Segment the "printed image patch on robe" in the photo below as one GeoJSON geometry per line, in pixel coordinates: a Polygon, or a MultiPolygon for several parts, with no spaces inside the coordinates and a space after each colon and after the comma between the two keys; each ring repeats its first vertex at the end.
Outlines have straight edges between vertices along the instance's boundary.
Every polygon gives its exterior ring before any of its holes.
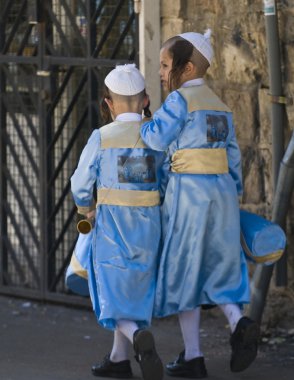
{"type": "Polygon", "coordinates": [[[156,182],[155,157],[150,155],[146,156],[138,156],[134,157],[124,156],[118,156],[117,166],[118,168],[118,182],[123,183],[149,183],[156,182]]]}
{"type": "Polygon", "coordinates": [[[212,142],[225,141],[227,137],[229,132],[228,123],[227,119],[225,115],[214,115],[208,114],[207,116],[206,114],[207,130],[207,140],[208,142],[212,142]]]}

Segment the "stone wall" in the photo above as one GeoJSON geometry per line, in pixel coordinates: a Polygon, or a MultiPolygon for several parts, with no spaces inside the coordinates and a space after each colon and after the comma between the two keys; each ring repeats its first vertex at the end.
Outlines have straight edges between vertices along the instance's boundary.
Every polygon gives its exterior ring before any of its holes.
{"type": "MultiPolygon", "coordinates": [[[[273,194],[272,178],[271,127],[270,121],[269,82],[267,63],[267,55],[265,29],[265,19],[262,0],[172,0],[161,0],[161,35],[162,41],[176,34],[189,31],[204,32],[208,27],[212,29],[212,41],[215,52],[214,62],[208,72],[206,78],[208,84],[228,105],[233,111],[238,141],[242,151],[243,163],[244,197],[242,201],[243,207],[271,218],[273,194]]],[[[277,1],[281,50],[284,94],[290,98],[294,97],[294,0],[277,1]]],[[[292,206],[289,213],[287,232],[290,242],[289,259],[290,276],[293,280],[294,248],[294,241],[290,241],[294,226],[294,210],[292,206]]],[[[286,147],[294,124],[294,105],[286,105],[287,118],[284,128],[286,147]]]]}

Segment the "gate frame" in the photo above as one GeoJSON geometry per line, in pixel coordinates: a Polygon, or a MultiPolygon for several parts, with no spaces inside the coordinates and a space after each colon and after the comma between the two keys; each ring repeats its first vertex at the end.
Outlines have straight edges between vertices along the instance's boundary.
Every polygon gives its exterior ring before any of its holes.
{"type": "MultiPolygon", "coordinates": [[[[32,65],[36,67],[38,78],[39,89],[45,89],[51,86],[50,80],[50,69],[62,65],[66,65],[68,69],[83,66],[87,72],[88,114],[88,121],[92,126],[97,124],[97,115],[92,107],[93,102],[97,100],[98,88],[92,69],[96,67],[113,67],[117,64],[131,63],[129,59],[97,59],[97,48],[93,36],[93,29],[88,33],[87,42],[87,53],[85,57],[73,57],[51,56],[45,54],[45,41],[46,25],[41,8],[36,8],[36,20],[32,21],[39,30],[38,56],[21,56],[0,54],[0,64],[12,63],[17,64],[32,65]]],[[[8,286],[2,281],[7,264],[4,239],[7,234],[7,220],[5,216],[0,224],[0,265],[0,294],[12,295],[32,299],[85,306],[90,306],[90,300],[70,294],[53,292],[49,290],[49,270],[50,234],[50,222],[41,222],[40,231],[40,273],[41,281],[39,289],[23,288],[19,286],[8,286]]],[[[48,198],[48,183],[50,172],[50,159],[46,153],[48,146],[48,129],[47,110],[48,106],[45,101],[46,91],[42,90],[38,99],[37,114],[40,122],[39,135],[40,152],[44,152],[39,159],[39,192],[40,206],[39,213],[41,221],[49,221],[51,206],[51,197],[48,198]]],[[[1,156],[0,167],[0,209],[2,217],[6,215],[2,201],[5,197],[4,168],[6,160],[4,137],[6,126],[6,113],[4,104],[0,101],[1,127],[0,151],[1,156]]],[[[88,19],[96,8],[94,0],[86,0],[88,19]]],[[[6,42],[4,38],[5,31],[4,24],[0,24],[0,40],[4,47],[6,42]]],[[[0,87],[1,93],[5,93],[5,80],[3,72],[0,76],[0,87]]],[[[36,4],[43,8],[46,1],[36,0],[36,4]]],[[[138,28],[138,15],[134,14],[135,21],[138,28]]],[[[140,33],[137,27],[137,38],[140,33]]]]}

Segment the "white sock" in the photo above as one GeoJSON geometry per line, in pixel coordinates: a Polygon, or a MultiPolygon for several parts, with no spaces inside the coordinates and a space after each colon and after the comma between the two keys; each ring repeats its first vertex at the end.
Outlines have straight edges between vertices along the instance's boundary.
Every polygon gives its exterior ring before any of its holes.
{"type": "Polygon", "coordinates": [[[204,356],[200,348],[200,336],[199,332],[200,320],[200,309],[199,307],[193,310],[181,312],[179,315],[179,321],[181,329],[185,347],[185,360],[188,361],[197,357],[204,356]]]}
{"type": "Polygon", "coordinates": [[[221,304],[223,305],[219,305],[219,306],[225,315],[229,323],[231,332],[233,333],[235,330],[237,324],[242,317],[242,315],[240,307],[236,304],[221,304]]]}
{"type": "Polygon", "coordinates": [[[117,330],[119,330],[132,344],[133,342],[133,336],[135,331],[138,330],[138,326],[134,321],[126,320],[118,320],[117,323],[117,330]]]}
{"type": "Polygon", "coordinates": [[[110,356],[110,360],[113,362],[119,362],[128,359],[128,355],[129,341],[120,331],[116,330],[114,332],[114,338],[112,350],[110,356]]]}

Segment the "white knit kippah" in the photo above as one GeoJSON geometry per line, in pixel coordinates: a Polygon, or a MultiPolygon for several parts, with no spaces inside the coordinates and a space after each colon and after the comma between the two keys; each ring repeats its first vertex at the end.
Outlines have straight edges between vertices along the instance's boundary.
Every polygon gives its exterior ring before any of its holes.
{"type": "Polygon", "coordinates": [[[126,64],[124,65],[119,65],[109,73],[106,77],[104,81],[105,85],[114,93],[121,95],[129,96],[137,94],[143,91],[145,87],[145,81],[143,76],[139,70],[137,69],[135,64],[126,64]]]}
{"type": "Polygon", "coordinates": [[[213,57],[213,49],[211,43],[210,44],[211,31],[210,29],[206,29],[208,30],[203,35],[199,33],[192,32],[182,33],[184,34],[179,34],[179,36],[190,42],[194,47],[196,49],[206,58],[210,65],[213,57]]]}

